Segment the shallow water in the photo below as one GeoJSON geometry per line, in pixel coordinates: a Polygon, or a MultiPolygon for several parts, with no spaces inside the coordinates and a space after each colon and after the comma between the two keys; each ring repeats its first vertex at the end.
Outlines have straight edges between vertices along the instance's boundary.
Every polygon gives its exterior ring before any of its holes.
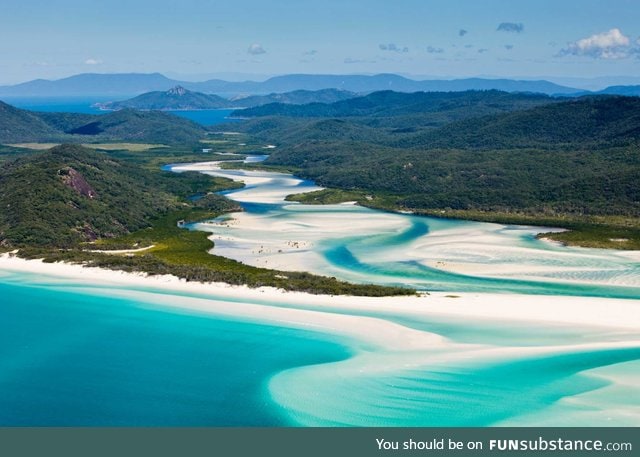
{"type": "Polygon", "coordinates": [[[42,426],[113,425],[231,426],[248,425],[276,426],[290,424],[290,420],[270,398],[266,390],[266,379],[287,368],[338,360],[348,356],[348,350],[333,338],[312,332],[210,316],[206,314],[164,307],[148,298],[127,290],[122,298],[110,297],[114,292],[71,281],[35,277],[23,274],[5,274],[0,279],[0,295],[4,297],[0,310],[0,425],[42,426]]]}
{"type": "MultiPolygon", "coordinates": [[[[530,321],[430,310],[430,297],[424,297],[424,308],[402,307],[402,299],[388,298],[374,306],[344,306],[322,297],[322,306],[258,295],[252,299],[154,289],[0,271],[0,319],[0,425],[262,425],[349,426],[640,425],[640,311],[636,307],[640,285],[637,253],[569,248],[534,239],[540,229],[420,217],[375,211],[352,205],[309,206],[283,202],[286,194],[318,189],[313,183],[282,174],[216,170],[209,163],[182,167],[247,181],[247,187],[226,194],[240,202],[246,211],[191,226],[212,233],[216,252],[254,265],[307,270],[359,282],[403,285],[451,292],[451,309],[455,310],[457,293],[505,292],[534,295],[541,304],[563,306],[571,296],[584,297],[586,308],[601,303],[603,315],[624,304],[630,317],[624,326],[565,323],[555,319],[530,321]],[[334,316],[348,323],[339,328],[323,328],[323,319],[334,316]],[[245,310],[257,306],[263,314],[245,310]]],[[[518,295],[504,295],[506,303],[518,295]]]]}
{"type": "MultiPolygon", "coordinates": [[[[319,206],[290,203],[283,200],[287,195],[319,189],[313,183],[279,173],[227,170],[217,170],[201,165],[197,170],[214,175],[246,180],[246,188],[225,193],[228,197],[239,202],[245,211],[212,221],[191,225],[193,229],[211,232],[217,254],[253,265],[288,270],[305,270],[354,282],[409,286],[428,291],[503,292],[531,294],[591,296],[640,299],[640,253],[567,247],[537,239],[535,234],[558,229],[541,227],[515,226],[387,213],[349,204],[319,206]]],[[[190,169],[186,166],[177,169],[190,169]]]]}

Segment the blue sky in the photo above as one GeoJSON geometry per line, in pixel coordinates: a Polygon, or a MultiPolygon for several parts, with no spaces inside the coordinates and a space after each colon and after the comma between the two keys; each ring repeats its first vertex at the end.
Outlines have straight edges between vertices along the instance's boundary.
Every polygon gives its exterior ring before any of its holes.
{"type": "Polygon", "coordinates": [[[290,1],[286,0],[255,1],[149,0],[2,0],[0,19],[0,85],[38,78],[54,79],[84,72],[159,72],[175,75],[209,75],[223,73],[266,75],[293,73],[374,73],[391,72],[411,75],[443,77],[497,76],[513,77],[564,76],[592,77],[607,75],[635,76],[640,74],[640,5],[637,0],[440,1],[422,0],[371,1],[355,0],[290,1]]]}

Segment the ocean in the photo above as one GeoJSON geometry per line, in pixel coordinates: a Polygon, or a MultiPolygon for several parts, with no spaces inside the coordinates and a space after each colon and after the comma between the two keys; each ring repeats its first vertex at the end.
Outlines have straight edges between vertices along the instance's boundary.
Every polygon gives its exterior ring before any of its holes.
{"type": "MultiPolygon", "coordinates": [[[[109,112],[97,108],[91,105],[97,103],[101,103],[114,100],[114,97],[97,96],[95,97],[6,97],[2,98],[3,101],[19,108],[33,111],[48,112],[64,112],[94,114],[105,114],[109,112]]],[[[177,116],[189,119],[202,125],[212,125],[227,122],[233,122],[237,120],[229,119],[232,109],[216,109],[214,110],[197,110],[167,111],[167,112],[177,116]]],[[[116,99],[126,99],[131,97],[123,96],[116,97],[116,99]]]]}
{"type": "MultiPolygon", "coordinates": [[[[3,298],[0,308],[0,426],[281,426],[293,424],[271,398],[267,389],[269,377],[290,368],[345,359],[349,354],[348,349],[330,337],[314,332],[212,317],[203,313],[167,307],[154,302],[153,295],[142,295],[131,290],[125,292],[131,298],[112,298],[107,290],[95,285],[18,273],[0,274],[0,294],[3,298]]],[[[177,303],[182,297],[173,296],[177,303]]]]}

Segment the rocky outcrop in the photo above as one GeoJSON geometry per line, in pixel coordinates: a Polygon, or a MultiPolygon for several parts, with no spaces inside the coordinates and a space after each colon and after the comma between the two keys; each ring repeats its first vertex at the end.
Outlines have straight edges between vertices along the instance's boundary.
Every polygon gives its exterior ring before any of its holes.
{"type": "Polygon", "coordinates": [[[74,190],[79,194],[88,198],[93,199],[97,197],[97,193],[80,173],[76,170],[70,167],[69,167],[58,170],[58,174],[66,185],[74,190]]]}

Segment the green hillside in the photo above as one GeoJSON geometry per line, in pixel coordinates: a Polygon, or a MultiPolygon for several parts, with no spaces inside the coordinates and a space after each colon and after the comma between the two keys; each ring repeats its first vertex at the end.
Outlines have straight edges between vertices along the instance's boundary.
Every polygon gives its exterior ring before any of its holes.
{"type": "Polygon", "coordinates": [[[209,282],[214,281],[257,287],[268,286],[313,293],[367,295],[412,295],[415,289],[352,284],[303,272],[285,272],[253,267],[208,253],[213,246],[206,232],[191,231],[180,226],[182,221],[194,221],[213,218],[223,213],[240,210],[237,204],[213,192],[239,185],[229,181],[197,173],[180,173],[164,172],[122,160],[75,145],[62,145],[40,153],[35,153],[2,163],[0,174],[0,250],[4,252],[17,248],[19,256],[56,261],[79,262],[85,265],[152,274],[170,274],[188,280],[209,282]],[[106,250],[135,249],[140,247],[144,250],[126,254],[100,252],[106,250]],[[187,198],[195,195],[202,197],[197,199],[187,198]]]}
{"type": "Polygon", "coordinates": [[[328,88],[330,89],[312,90],[297,90],[281,93],[273,93],[266,95],[256,95],[235,97],[230,100],[234,107],[240,107],[244,108],[264,105],[272,103],[281,104],[290,104],[299,105],[313,103],[322,103],[327,104],[349,99],[356,97],[356,93],[344,90],[328,88]]]}
{"type": "Polygon", "coordinates": [[[452,123],[437,130],[407,137],[394,143],[400,147],[421,148],[443,147],[454,148],[482,148],[486,149],[539,147],[550,148],[581,146],[614,145],[626,144],[640,139],[640,98],[635,97],[604,96],[600,97],[586,97],[575,100],[547,105],[497,116],[489,116],[452,123]]]}
{"type": "MultiPolygon", "coordinates": [[[[35,153],[3,164],[0,170],[0,204],[4,209],[0,214],[0,244],[15,246],[71,246],[83,241],[89,241],[101,238],[111,238],[137,230],[148,225],[151,218],[163,212],[181,207],[178,195],[192,192],[194,184],[189,176],[149,171],[112,158],[105,154],[75,145],[63,145],[40,153],[35,153]]],[[[198,176],[196,186],[205,187],[210,178],[198,176]]]]}
{"type": "MultiPolygon", "coordinates": [[[[309,202],[336,201],[343,195],[367,205],[438,215],[508,222],[556,225],[590,231],[579,243],[591,243],[587,238],[599,238],[592,245],[612,247],[615,243],[606,240],[630,238],[624,247],[640,247],[640,98],[610,96],[560,100],[511,112],[482,116],[485,106],[470,102],[466,119],[449,121],[438,127],[415,124],[408,107],[389,109],[395,116],[383,118],[369,108],[370,115],[349,117],[303,118],[292,116],[259,117],[248,121],[239,128],[278,146],[264,164],[295,169],[300,176],[315,180],[322,186],[341,190],[296,199],[309,202]],[[405,124],[406,128],[390,127],[405,124]]],[[[449,105],[444,108],[443,118],[452,119],[449,105]]],[[[463,97],[455,105],[463,107],[463,97]]],[[[569,241],[567,235],[557,236],[569,241]]]]}
{"type": "Polygon", "coordinates": [[[27,141],[33,141],[37,138],[44,142],[56,138],[61,132],[46,122],[35,113],[28,111],[19,109],[0,101],[0,143],[13,143],[27,141]]]}
{"type": "Polygon", "coordinates": [[[180,86],[177,86],[166,91],[157,91],[145,93],[130,99],[122,101],[102,103],[98,105],[105,109],[118,110],[128,108],[142,110],[191,110],[210,109],[227,108],[233,106],[230,101],[219,96],[190,91],[180,86]]]}
{"type": "Polygon", "coordinates": [[[177,144],[189,144],[196,143],[206,135],[205,129],[192,121],[166,113],[156,112],[144,112],[127,109],[102,115],[67,113],[40,113],[19,109],[0,101],[0,144],[7,144],[29,142],[52,142],[85,143],[111,141],[120,141],[177,144]]]}
{"type": "Polygon", "coordinates": [[[91,122],[64,132],[87,142],[87,136],[91,142],[120,140],[156,143],[176,144],[195,143],[205,136],[206,132],[203,127],[187,119],[156,111],[144,112],[128,109],[102,115],[96,115],[91,122]]]}
{"type": "Polygon", "coordinates": [[[433,127],[457,120],[526,109],[541,105],[557,102],[558,99],[539,94],[527,94],[509,93],[492,90],[488,91],[443,92],[426,92],[404,93],[389,91],[382,91],[329,104],[323,103],[314,103],[303,105],[289,105],[281,103],[275,103],[243,110],[234,111],[234,115],[246,117],[283,116],[299,118],[349,118],[354,121],[382,127],[396,127],[415,128],[420,126],[433,127]]]}

